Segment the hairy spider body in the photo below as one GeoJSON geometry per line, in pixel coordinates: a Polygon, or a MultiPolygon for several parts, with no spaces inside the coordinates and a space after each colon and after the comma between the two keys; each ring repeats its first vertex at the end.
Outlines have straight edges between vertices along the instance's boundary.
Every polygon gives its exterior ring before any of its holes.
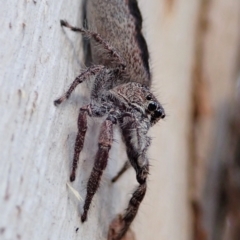
{"type": "MultiPolygon", "coordinates": [[[[151,82],[151,78],[149,66],[149,55],[147,45],[141,31],[142,29],[142,17],[136,0],[84,0],[84,17],[83,21],[87,26],[90,29],[100,34],[103,39],[108,41],[124,59],[127,66],[128,66],[125,72],[130,76],[131,81],[138,82],[147,86],[150,86],[151,82]]],[[[116,66],[116,62],[106,54],[101,51],[97,42],[90,38],[90,46],[85,47],[86,54],[88,54],[87,64],[100,64],[106,66],[116,66]]]]}
{"type": "Polygon", "coordinates": [[[80,108],[78,120],[78,133],[76,138],[74,156],[70,180],[74,182],[80,153],[83,147],[85,135],[87,130],[87,117],[106,117],[101,126],[98,143],[98,150],[96,154],[94,165],[87,186],[87,193],[81,218],[82,222],[86,221],[89,208],[93,197],[99,187],[102,174],[107,165],[109,154],[113,140],[114,125],[119,124],[123,139],[126,145],[127,154],[130,164],[125,164],[117,176],[111,180],[116,181],[121,174],[131,165],[132,165],[136,172],[136,177],[139,185],[134,192],[125,212],[120,218],[120,231],[110,227],[108,240],[119,240],[123,237],[137,213],[139,206],[145,195],[147,187],[146,181],[149,170],[149,165],[147,155],[147,150],[150,144],[150,139],[147,135],[149,128],[162,118],[165,117],[164,109],[150,90],[149,86],[151,82],[148,61],[148,53],[146,44],[141,32],[141,26],[142,22],[140,13],[135,0],[123,1],[113,0],[109,1],[103,0],[90,0],[85,3],[88,15],[86,16],[88,25],[96,27],[98,33],[86,29],[73,27],[65,21],[61,20],[61,26],[69,28],[73,31],[79,32],[89,37],[91,42],[88,47],[91,54],[87,57],[95,64],[89,67],[76,78],[66,93],[61,97],[53,102],[57,106],[69,97],[78,84],[89,80],[91,76],[94,76],[94,82],[91,91],[91,103],[85,106],[80,108]],[[117,33],[123,34],[125,38],[126,42],[114,41],[113,37],[117,37],[117,33]],[[99,11],[93,16],[97,6],[99,11]],[[114,23],[108,23],[111,18],[114,23]],[[96,47],[102,51],[95,51],[96,47]],[[116,13],[116,19],[112,17],[116,13]],[[114,42],[114,46],[110,44],[114,42]]]}

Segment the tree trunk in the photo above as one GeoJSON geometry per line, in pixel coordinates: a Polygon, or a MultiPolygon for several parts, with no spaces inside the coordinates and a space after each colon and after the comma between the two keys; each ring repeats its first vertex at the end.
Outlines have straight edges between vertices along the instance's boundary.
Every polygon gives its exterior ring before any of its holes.
{"type": "MultiPolygon", "coordinates": [[[[0,43],[0,129],[1,163],[0,172],[2,179],[0,186],[0,238],[5,240],[16,239],[29,239],[33,240],[46,239],[67,239],[100,240],[106,239],[109,224],[116,215],[123,212],[137,183],[134,170],[129,170],[113,185],[110,179],[116,174],[127,159],[124,147],[118,129],[114,134],[114,142],[100,188],[94,197],[86,224],[79,221],[84,201],[79,202],[73,192],[67,185],[69,178],[77,127],[77,120],[79,108],[89,102],[88,84],[82,84],[65,103],[56,108],[53,103],[68,87],[83,67],[82,56],[81,35],[62,29],[58,20],[66,19],[73,25],[81,26],[82,1],[22,1],[12,0],[1,4],[0,15],[2,25],[0,43]]],[[[216,210],[213,205],[219,200],[214,184],[219,178],[219,154],[229,122],[226,118],[229,106],[233,103],[236,80],[240,37],[239,30],[240,2],[235,0],[187,0],[149,1],[139,0],[139,5],[143,15],[144,22],[143,27],[150,52],[153,78],[153,89],[166,111],[167,117],[150,131],[153,139],[149,154],[151,166],[147,193],[132,227],[138,240],[191,240],[217,239],[212,236],[216,226],[216,210]],[[206,18],[210,21],[204,26],[206,18]]],[[[72,185],[84,200],[86,192],[86,185],[93,163],[97,148],[100,120],[91,120],[88,125],[88,132],[79,163],[76,180],[72,185]]],[[[231,229],[226,226],[223,235],[230,236],[231,229]]],[[[233,218],[229,212],[228,218],[224,218],[223,222],[233,218]]],[[[234,182],[229,179],[229,187],[234,182]]]]}

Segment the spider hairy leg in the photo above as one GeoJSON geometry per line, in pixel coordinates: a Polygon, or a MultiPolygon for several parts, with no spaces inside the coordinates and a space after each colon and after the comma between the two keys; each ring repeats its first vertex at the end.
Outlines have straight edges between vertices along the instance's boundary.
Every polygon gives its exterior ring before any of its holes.
{"type": "Polygon", "coordinates": [[[146,182],[140,185],[139,185],[135,192],[133,194],[132,198],[131,198],[127,209],[123,217],[123,221],[124,225],[122,229],[118,235],[115,240],[119,240],[124,236],[135,217],[138,211],[140,205],[145,195],[147,189],[147,185],[146,182]]]}
{"type": "Polygon", "coordinates": [[[75,79],[71,85],[70,87],[65,94],[64,94],[58,99],[54,101],[54,105],[56,106],[60,104],[67,99],[68,99],[73,91],[78,85],[79,84],[86,80],[90,77],[95,75],[104,68],[103,66],[99,65],[95,65],[93,66],[92,66],[87,69],[77,77],[75,79]]]}
{"type": "Polygon", "coordinates": [[[60,20],[60,24],[62,27],[66,27],[70,29],[75,32],[79,32],[94,39],[98,44],[102,45],[104,49],[108,52],[113,59],[116,60],[120,68],[124,70],[126,68],[126,64],[122,57],[120,55],[113,46],[112,46],[97,33],[83,28],[75,27],[71,25],[65,20],[60,20]]]}
{"type": "Polygon", "coordinates": [[[130,168],[130,164],[129,161],[126,161],[122,168],[120,170],[116,175],[116,176],[112,178],[112,181],[113,183],[117,181],[126,170],[130,168]]]}
{"type": "Polygon", "coordinates": [[[77,136],[75,142],[74,154],[72,166],[72,171],[70,176],[70,180],[71,182],[75,180],[77,165],[78,167],[79,157],[81,152],[83,148],[85,137],[85,136],[87,129],[87,115],[91,117],[91,116],[95,116],[99,117],[103,116],[104,112],[105,111],[101,111],[98,106],[94,105],[94,103],[85,106],[81,108],[80,109],[78,120],[78,131],[77,136]]]}
{"type": "MultiPolygon", "coordinates": [[[[128,230],[138,211],[140,205],[145,195],[147,188],[146,182],[149,171],[149,165],[148,160],[146,154],[148,148],[150,144],[150,138],[146,134],[148,127],[143,121],[139,121],[134,117],[130,115],[125,115],[121,122],[121,128],[125,143],[128,157],[131,164],[136,172],[136,178],[139,184],[139,185],[133,194],[130,200],[127,208],[122,218],[121,223],[121,229],[119,230],[116,229],[114,236],[107,240],[119,240],[125,235],[128,230]]],[[[111,228],[109,231],[113,231],[111,228]]]]}
{"type": "Polygon", "coordinates": [[[84,211],[81,217],[81,221],[84,222],[86,221],[89,208],[92,201],[92,199],[96,192],[99,187],[100,182],[103,172],[106,168],[109,155],[109,151],[110,151],[113,140],[113,124],[117,123],[115,116],[111,113],[110,113],[107,118],[103,123],[100,130],[99,141],[99,148],[95,158],[94,166],[91,173],[87,186],[87,193],[83,209],[84,209],[84,211]]]}
{"type": "Polygon", "coordinates": [[[87,129],[87,114],[90,115],[91,115],[91,110],[89,106],[85,106],[80,109],[78,120],[78,131],[77,136],[75,142],[74,156],[72,166],[72,172],[71,170],[70,180],[71,182],[75,180],[76,171],[79,159],[80,152],[82,151],[84,143],[85,136],[87,129]]]}
{"type": "Polygon", "coordinates": [[[121,240],[128,230],[138,211],[139,207],[141,203],[144,198],[147,189],[146,178],[147,180],[148,170],[148,164],[144,166],[139,170],[140,182],[141,182],[133,194],[131,199],[130,200],[127,208],[124,215],[121,219],[121,230],[116,232],[115,235],[108,239],[109,240],[121,240]]]}

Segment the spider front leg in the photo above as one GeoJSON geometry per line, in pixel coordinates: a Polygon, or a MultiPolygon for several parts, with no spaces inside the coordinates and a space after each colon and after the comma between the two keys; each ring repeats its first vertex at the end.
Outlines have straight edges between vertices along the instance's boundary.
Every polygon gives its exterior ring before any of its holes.
{"type": "Polygon", "coordinates": [[[109,155],[109,151],[110,151],[113,139],[113,124],[117,124],[117,118],[115,117],[113,112],[109,114],[107,118],[103,123],[100,130],[99,141],[98,140],[99,148],[95,158],[94,166],[91,173],[87,186],[87,193],[83,209],[84,209],[84,211],[81,217],[82,222],[86,221],[89,208],[92,201],[92,199],[96,192],[99,187],[100,182],[103,172],[106,168],[109,155]]]}
{"type": "Polygon", "coordinates": [[[138,121],[133,117],[127,116],[121,124],[121,128],[123,136],[127,149],[127,154],[131,164],[134,168],[136,172],[136,177],[139,185],[133,194],[130,200],[127,208],[124,215],[121,218],[121,230],[114,229],[110,226],[109,232],[112,232],[109,236],[108,240],[120,240],[125,234],[129,228],[130,225],[134,219],[138,211],[140,205],[145,195],[147,187],[147,183],[146,182],[149,171],[149,164],[146,155],[147,150],[150,144],[150,138],[146,136],[149,127],[148,124],[143,121],[138,121]]]}
{"type": "Polygon", "coordinates": [[[56,106],[60,104],[67,99],[68,99],[73,91],[77,86],[77,85],[81,83],[90,77],[95,75],[101,71],[104,67],[100,65],[95,65],[90,67],[83,72],[77,77],[75,79],[66,93],[65,93],[58,99],[54,101],[54,105],[56,106]]]}

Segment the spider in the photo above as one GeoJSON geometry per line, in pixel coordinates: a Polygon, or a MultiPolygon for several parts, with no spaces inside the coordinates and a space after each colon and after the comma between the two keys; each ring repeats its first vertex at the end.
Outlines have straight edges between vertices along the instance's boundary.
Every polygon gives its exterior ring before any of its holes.
{"type": "MultiPolygon", "coordinates": [[[[97,33],[81,28],[71,26],[67,21],[61,20],[61,26],[69,28],[73,31],[79,32],[92,39],[96,43],[108,54],[111,64],[107,65],[92,65],[80,74],[73,82],[67,92],[53,102],[56,106],[60,104],[65,100],[69,98],[74,89],[81,83],[90,79],[94,75],[94,83],[91,92],[91,102],[87,105],[80,108],[78,119],[78,131],[76,139],[72,169],[70,177],[70,181],[74,181],[80,153],[83,148],[84,140],[87,129],[87,117],[106,117],[101,126],[98,143],[98,150],[96,154],[94,165],[87,184],[87,192],[81,217],[82,223],[87,220],[88,211],[94,195],[99,187],[102,175],[107,165],[110,150],[112,145],[114,126],[118,124],[122,134],[123,141],[125,142],[127,154],[130,163],[136,172],[136,177],[139,185],[133,194],[124,215],[121,218],[122,228],[114,239],[118,240],[123,237],[137,213],[139,206],[145,195],[147,187],[146,181],[149,170],[149,163],[146,154],[151,141],[147,135],[148,129],[165,116],[164,109],[150,90],[149,87],[134,81],[129,75],[127,70],[128,66],[120,53],[97,33]]],[[[118,174],[112,181],[116,181],[121,174],[127,169],[129,164],[125,164],[118,174]]]]}

